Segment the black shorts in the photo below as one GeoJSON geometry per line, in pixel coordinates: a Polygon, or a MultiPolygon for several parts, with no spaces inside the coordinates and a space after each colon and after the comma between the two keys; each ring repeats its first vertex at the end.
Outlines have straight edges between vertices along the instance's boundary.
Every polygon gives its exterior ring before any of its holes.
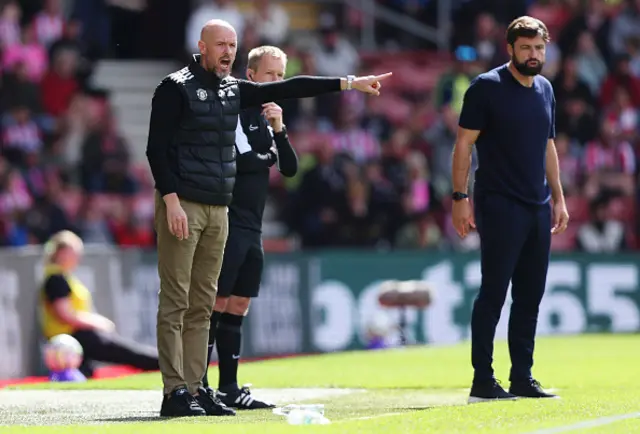
{"type": "Polygon", "coordinates": [[[218,296],[225,297],[232,295],[243,297],[254,298],[258,296],[263,268],[264,260],[264,255],[261,233],[231,227],[226,243],[222,267],[218,283],[218,296]]]}

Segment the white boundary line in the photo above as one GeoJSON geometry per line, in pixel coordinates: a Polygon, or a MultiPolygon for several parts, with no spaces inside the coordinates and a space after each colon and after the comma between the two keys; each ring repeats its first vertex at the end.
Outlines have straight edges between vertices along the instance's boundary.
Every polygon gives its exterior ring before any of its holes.
{"type": "Polygon", "coordinates": [[[621,414],[593,419],[573,424],[556,427],[554,428],[538,430],[528,434],[550,434],[563,433],[582,429],[586,429],[598,427],[611,424],[628,419],[640,418],[640,411],[635,413],[621,414]]]}

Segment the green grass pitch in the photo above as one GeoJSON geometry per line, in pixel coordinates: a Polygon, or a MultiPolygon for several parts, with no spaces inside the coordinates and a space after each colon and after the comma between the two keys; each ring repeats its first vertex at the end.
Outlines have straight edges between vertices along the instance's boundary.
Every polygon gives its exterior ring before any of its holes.
{"type": "MultiPolygon", "coordinates": [[[[23,408],[13,411],[11,423],[0,413],[0,432],[4,434],[25,433],[58,433],[161,434],[176,429],[193,433],[213,433],[224,426],[224,434],[247,433],[283,434],[302,432],[387,434],[394,433],[526,433],[546,434],[567,432],[610,433],[640,433],[640,335],[585,335],[585,336],[538,338],[533,375],[547,388],[553,388],[562,398],[557,400],[519,400],[513,402],[466,404],[471,378],[468,343],[445,347],[425,347],[344,353],[247,363],[240,366],[240,381],[254,383],[257,398],[261,389],[300,388],[335,388],[354,389],[351,393],[310,399],[305,402],[325,403],[326,415],[333,423],[325,426],[290,426],[282,416],[273,415],[271,411],[238,412],[238,416],[226,418],[199,418],[164,420],[156,417],[161,398],[159,375],[155,373],[110,380],[98,380],[85,383],[40,384],[0,391],[0,408],[16,393],[32,389],[34,394],[49,393],[41,389],[60,389],[87,390],[94,394],[116,390],[138,390],[158,399],[144,417],[118,420],[118,414],[112,414],[109,420],[91,420],[91,406],[87,403],[86,422],[64,425],[63,415],[57,425],[38,426],[38,417],[57,417],[46,408],[23,408]]],[[[494,367],[498,378],[508,387],[509,358],[506,344],[500,341],[496,346],[494,367]]],[[[56,399],[64,400],[66,392],[59,392],[56,399]]],[[[214,383],[216,370],[213,366],[210,370],[214,383]]],[[[137,402],[126,402],[126,406],[135,406],[137,402]]]]}

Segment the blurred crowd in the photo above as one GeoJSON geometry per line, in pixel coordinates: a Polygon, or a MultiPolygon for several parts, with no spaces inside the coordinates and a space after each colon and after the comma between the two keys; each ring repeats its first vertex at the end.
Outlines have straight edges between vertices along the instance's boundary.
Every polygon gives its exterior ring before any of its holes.
{"type": "MultiPolygon", "coordinates": [[[[182,23],[182,45],[172,57],[184,61],[195,50],[202,22],[215,16],[231,22],[239,33],[239,50],[233,74],[243,78],[248,50],[263,43],[281,46],[289,56],[287,75],[338,75],[394,71],[394,77],[378,99],[349,92],[308,99],[281,102],[292,141],[301,156],[300,174],[289,180],[273,175],[265,238],[295,239],[302,248],[342,247],[477,250],[477,235],[460,240],[449,224],[451,155],[463,95],[475,75],[508,61],[503,32],[510,19],[526,13],[544,20],[552,34],[544,74],[553,82],[557,101],[557,145],[572,223],[566,235],[554,238],[554,249],[606,252],[637,248],[638,158],[640,147],[640,0],[539,0],[451,0],[451,53],[436,53],[435,46],[381,22],[376,22],[377,53],[364,52],[358,45],[364,20],[361,12],[339,3],[323,9],[318,16],[316,29],[303,35],[290,31],[293,20],[302,20],[276,1],[199,0],[191,3],[182,23]]],[[[25,2],[3,0],[0,21],[2,84],[1,91],[0,244],[13,246],[41,242],[54,232],[66,228],[79,232],[87,242],[113,243],[122,246],[154,246],[151,199],[153,187],[143,163],[132,161],[130,145],[119,131],[107,90],[92,88],[89,79],[96,61],[104,57],[137,58],[141,52],[121,42],[132,39],[131,34],[99,32],[109,26],[95,19],[101,6],[112,19],[111,25],[139,22],[153,3],[97,0],[25,2]]],[[[435,26],[439,2],[432,0],[378,0],[379,5],[435,26]]]]}
{"type": "Polygon", "coordinates": [[[39,9],[16,1],[3,1],[0,14],[0,39],[2,76],[1,91],[0,224],[0,245],[11,246],[43,243],[52,234],[65,228],[79,232],[87,242],[115,243],[121,245],[151,246],[154,242],[148,211],[143,219],[133,204],[134,195],[152,191],[148,181],[143,177],[136,178],[136,171],[131,168],[129,146],[118,132],[107,93],[101,89],[92,88],[89,81],[95,63],[106,51],[99,41],[82,38],[82,14],[71,15],[68,2],[57,0],[45,0],[39,9]]]}

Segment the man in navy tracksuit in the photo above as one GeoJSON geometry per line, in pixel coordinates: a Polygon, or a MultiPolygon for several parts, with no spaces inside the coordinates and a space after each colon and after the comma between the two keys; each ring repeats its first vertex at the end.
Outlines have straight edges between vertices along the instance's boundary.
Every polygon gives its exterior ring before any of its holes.
{"type": "MultiPolygon", "coordinates": [[[[270,408],[275,405],[254,398],[247,386],[239,387],[237,381],[238,364],[240,355],[242,322],[248,311],[251,299],[258,296],[263,266],[262,221],[269,188],[269,170],[275,163],[282,176],[291,177],[297,173],[298,165],[297,156],[289,141],[282,117],[282,110],[276,103],[268,103],[266,107],[246,109],[240,113],[236,135],[237,159],[237,172],[232,201],[229,207],[229,233],[225,248],[216,301],[211,319],[207,367],[215,342],[219,360],[219,376],[217,397],[229,407],[240,409],[253,409],[270,408]]],[[[286,54],[276,47],[264,46],[253,49],[249,54],[247,75],[249,80],[256,82],[270,82],[284,80],[287,59],[286,54]]],[[[211,393],[206,372],[202,384],[211,393]]]]}
{"type": "Polygon", "coordinates": [[[453,198],[452,221],[459,235],[463,237],[473,228],[477,228],[481,242],[481,287],[474,303],[471,322],[473,379],[469,402],[525,397],[538,398],[555,396],[544,391],[532,375],[534,345],[539,307],[545,288],[552,234],[562,233],[566,228],[569,218],[560,181],[557,152],[555,146],[555,96],[550,82],[540,74],[544,64],[546,44],[549,40],[547,28],[541,21],[530,17],[520,17],[512,22],[506,32],[507,47],[512,61],[475,78],[465,94],[453,159],[453,198]],[[502,388],[494,376],[492,362],[495,333],[510,281],[513,301],[510,314],[508,343],[512,363],[509,393],[502,388]],[[474,206],[473,211],[467,195],[468,177],[473,143],[477,146],[479,166],[475,175],[474,206]],[[553,213],[549,200],[553,199],[553,213]]]}

